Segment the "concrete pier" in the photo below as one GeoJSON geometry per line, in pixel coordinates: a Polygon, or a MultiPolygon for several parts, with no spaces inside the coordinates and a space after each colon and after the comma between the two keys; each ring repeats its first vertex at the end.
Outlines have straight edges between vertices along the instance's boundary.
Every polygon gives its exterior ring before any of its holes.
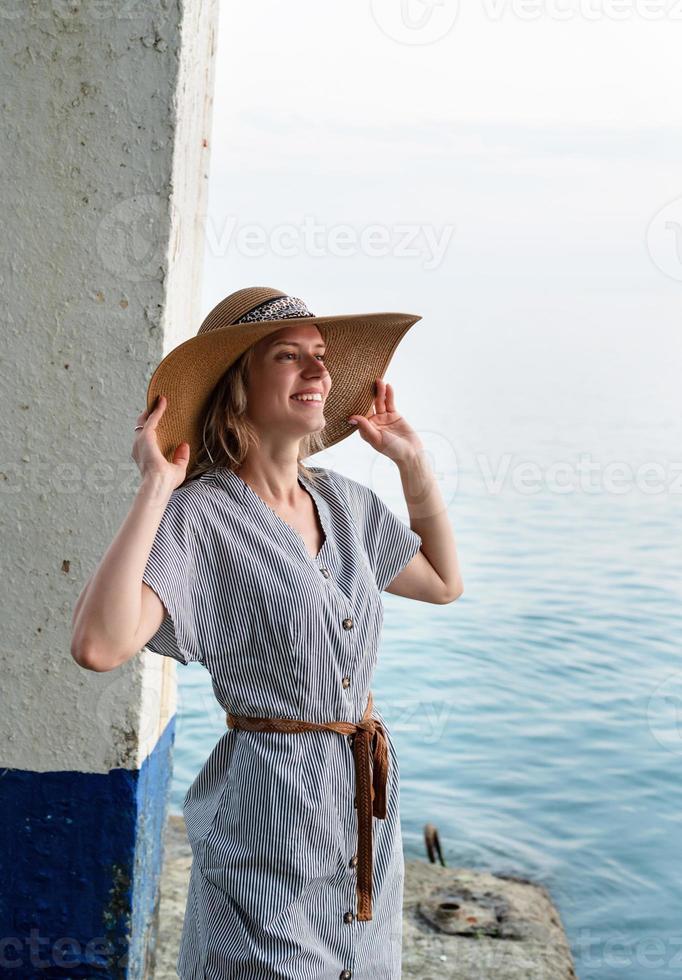
{"type": "Polygon", "coordinates": [[[124,520],[141,477],[131,453],[136,416],[145,408],[150,374],[166,352],[198,330],[219,0],[156,0],[128,2],[22,0],[0,4],[0,87],[4,96],[1,133],[3,235],[0,241],[6,362],[0,396],[5,444],[0,471],[3,582],[0,711],[0,937],[0,974],[22,978],[67,976],[72,980],[140,980],[147,978],[171,770],[176,711],[176,663],[146,650],[111,672],[85,671],[70,656],[71,618],[78,596],[124,520]]]}
{"type": "MultiPolygon", "coordinates": [[[[402,980],[513,980],[576,980],[570,949],[559,916],[546,889],[530,881],[462,868],[445,868],[425,861],[405,861],[403,961],[402,980]]],[[[162,875],[157,952],[153,980],[178,980],[175,966],[185,910],[191,855],[182,816],[171,815],[167,823],[165,838],[165,857],[162,875]]]]}

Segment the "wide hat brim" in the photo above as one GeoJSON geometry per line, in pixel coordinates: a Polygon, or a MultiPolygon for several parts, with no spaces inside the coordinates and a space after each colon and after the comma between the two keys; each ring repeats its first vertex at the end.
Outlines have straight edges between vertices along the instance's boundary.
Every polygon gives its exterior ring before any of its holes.
{"type": "Polygon", "coordinates": [[[228,369],[246,349],[268,335],[285,327],[300,324],[318,324],[325,328],[326,346],[325,364],[331,377],[332,385],[324,406],[325,426],[320,435],[326,449],[336,444],[358,429],[346,421],[350,415],[369,415],[373,402],[375,380],[383,376],[400,341],[410,327],[422,319],[421,315],[389,312],[380,313],[296,317],[231,324],[191,337],[168,353],[158,365],[149,382],[147,393],[147,409],[150,413],[159,394],[166,397],[167,405],[157,427],[157,440],[161,453],[170,462],[178,445],[185,440],[191,446],[187,473],[194,467],[202,442],[202,428],[205,411],[214,388],[228,369]]]}

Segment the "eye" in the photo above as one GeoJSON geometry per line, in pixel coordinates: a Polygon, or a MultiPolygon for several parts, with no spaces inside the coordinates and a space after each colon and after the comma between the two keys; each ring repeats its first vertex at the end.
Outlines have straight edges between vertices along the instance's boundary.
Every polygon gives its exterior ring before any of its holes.
{"type": "MultiPolygon", "coordinates": [[[[291,351],[290,352],[286,352],[281,355],[279,359],[285,358],[291,355],[296,356],[295,352],[291,351]]],[[[326,359],[326,355],[320,354],[316,355],[323,361],[327,360],[326,359]]]]}

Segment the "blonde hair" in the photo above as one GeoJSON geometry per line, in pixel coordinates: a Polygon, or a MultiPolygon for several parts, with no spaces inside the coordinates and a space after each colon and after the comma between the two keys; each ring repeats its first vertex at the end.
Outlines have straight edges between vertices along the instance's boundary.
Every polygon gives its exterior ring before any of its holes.
{"type": "MultiPolygon", "coordinates": [[[[257,446],[259,441],[256,429],[246,414],[249,370],[258,344],[253,344],[232,364],[217,384],[210,395],[202,420],[203,441],[196,455],[193,467],[189,470],[183,483],[193,480],[217,467],[227,467],[235,471],[240,468],[251,446],[257,446]]],[[[298,472],[313,482],[316,477],[301,460],[325,448],[321,430],[305,435],[299,442],[298,472]]],[[[323,329],[317,326],[324,338],[323,329]]]]}

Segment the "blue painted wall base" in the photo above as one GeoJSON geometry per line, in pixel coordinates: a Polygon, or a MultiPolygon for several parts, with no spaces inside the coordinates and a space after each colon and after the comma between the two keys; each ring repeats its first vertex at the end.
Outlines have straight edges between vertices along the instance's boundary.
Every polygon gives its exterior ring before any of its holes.
{"type": "Polygon", "coordinates": [[[132,980],[142,979],[153,945],[176,720],[173,715],[156,746],[139,771],[116,768],[105,775],[70,771],[44,772],[0,768],[0,977],[28,980],[54,978],[132,980]]]}

